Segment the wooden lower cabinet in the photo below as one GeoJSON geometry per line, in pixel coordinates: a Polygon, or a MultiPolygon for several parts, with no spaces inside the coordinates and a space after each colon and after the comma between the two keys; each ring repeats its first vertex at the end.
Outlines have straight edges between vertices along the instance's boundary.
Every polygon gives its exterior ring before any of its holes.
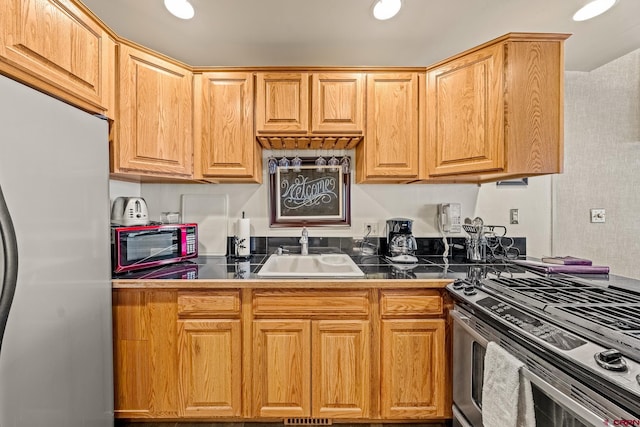
{"type": "Polygon", "coordinates": [[[381,336],[382,349],[381,366],[381,418],[386,419],[407,419],[441,417],[445,415],[446,392],[449,387],[446,376],[445,343],[445,319],[394,319],[382,321],[381,336]]]}
{"type": "Polygon", "coordinates": [[[254,325],[253,382],[255,415],[262,417],[369,418],[370,370],[369,322],[360,320],[255,320],[254,325]]]}
{"type": "Polygon", "coordinates": [[[127,289],[113,291],[114,379],[115,396],[114,413],[116,418],[176,418],[178,414],[178,381],[177,368],[178,364],[176,327],[177,319],[176,291],[127,289]]]}
{"type": "Polygon", "coordinates": [[[115,400],[115,418],[127,419],[238,421],[292,418],[323,418],[367,422],[393,420],[441,420],[450,417],[450,388],[446,312],[440,291],[420,289],[384,290],[260,289],[172,290],[150,289],[114,289],[113,296],[115,400]]]}
{"type": "Polygon", "coordinates": [[[310,361],[311,347],[310,320],[255,320],[253,326],[253,389],[254,415],[258,417],[309,417],[311,413],[311,370],[310,361]]]}
{"type": "Polygon", "coordinates": [[[241,325],[239,319],[199,320],[179,320],[178,325],[179,347],[178,354],[180,394],[179,398],[180,416],[189,418],[196,417],[241,417],[241,385],[242,381],[241,336],[241,325]]]}
{"type": "Polygon", "coordinates": [[[321,320],[312,322],[312,416],[326,418],[370,418],[370,379],[371,375],[370,364],[371,355],[370,340],[370,322],[363,320],[321,320]]]}

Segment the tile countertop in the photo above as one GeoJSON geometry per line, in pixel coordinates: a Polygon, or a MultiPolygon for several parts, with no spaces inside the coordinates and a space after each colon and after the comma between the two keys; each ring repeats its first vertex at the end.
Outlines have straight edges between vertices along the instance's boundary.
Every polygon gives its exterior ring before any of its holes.
{"type": "MultiPolygon", "coordinates": [[[[256,274],[270,255],[264,254],[255,254],[247,259],[238,259],[230,256],[200,257],[195,260],[156,268],[115,275],[112,279],[113,288],[146,287],[163,284],[175,287],[192,287],[210,282],[211,287],[219,286],[223,282],[228,285],[229,280],[237,281],[234,285],[238,287],[257,287],[261,285],[273,287],[275,283],[283,287],[294,287],[306,283],[317,283],[327,287],[344,287],[347,283],[361,286],[374,285],[380,287],[379,281],[386,281],[388,287],[396,287],[400,285],[408,287],[427,287],[442,288],[453,280],[466,278],[470,276],[483,277],[488,272],[523,272],[522,267],[500,260],[490,263],[470,263],[460,257],[449,258],[445,261],[441,256],[418,256],[418,263],[414,265],[402,266],[393,265],[386,261],[384,256],[376,255],[360,256],[352,255],[353,259],[366,276],[362,278],[304,279],[260,279],[256,274]]],[[[607,275],[588,275],[572,276],[595,286],[614,287],[640,292],[640,280],[609,274],[607,275]]]]}

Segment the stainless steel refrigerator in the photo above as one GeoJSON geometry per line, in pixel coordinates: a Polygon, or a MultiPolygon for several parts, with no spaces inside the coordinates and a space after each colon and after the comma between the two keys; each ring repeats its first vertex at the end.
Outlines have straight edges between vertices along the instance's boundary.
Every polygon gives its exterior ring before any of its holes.
{"type": "Polygon", "coordinates": [[[92,427],[113,425],[113,396],[108,174],[108,126],[107,122],[0,75],[0,187],[3,196],[0,200],[1,237],[0,252],[0,275],[2,290],[0,307],[0,375],[0,427],[92,427]]]}

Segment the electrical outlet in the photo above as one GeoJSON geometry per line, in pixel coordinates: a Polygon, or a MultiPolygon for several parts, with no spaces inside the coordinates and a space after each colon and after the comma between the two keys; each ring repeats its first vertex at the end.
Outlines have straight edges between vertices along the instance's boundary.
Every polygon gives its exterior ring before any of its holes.
{"type": "Polygon", "coordinates": [[[590,209],[591,221],[591,223],[605,223],[605,209],[599,208],[597,209],[590,209]]]}
{"type": "Polygon", "coordinates": [[[378,236],[378,223],[374,222],[365,222],[363,228],[363,235],[366,236],[368,235],[369,237],[374,236],[378,236]]]}

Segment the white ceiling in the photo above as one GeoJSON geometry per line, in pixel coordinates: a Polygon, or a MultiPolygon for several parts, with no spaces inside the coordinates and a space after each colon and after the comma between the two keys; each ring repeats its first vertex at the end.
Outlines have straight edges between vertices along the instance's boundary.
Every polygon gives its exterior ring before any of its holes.
{"type": "Polygon", "coordinates": [[[589,71],[640,47],[640,0],[621,0],[608,12],[592,20],[578,23],[571,20],[571,16],[585,0],[403,0],[403,8],[396,17],[388,21],[376,21],[371,14],[373,0],[190,0],[197,13],[192,20],[184,21],[174,17],[164,8],[163,0],[82,0],[88,7],[119,35],[193,66],[298,66],[315,65],[338,66],[426,66],[509,32],[553,32],[574,34],[565,42],[565,70],[589,71]]]}

